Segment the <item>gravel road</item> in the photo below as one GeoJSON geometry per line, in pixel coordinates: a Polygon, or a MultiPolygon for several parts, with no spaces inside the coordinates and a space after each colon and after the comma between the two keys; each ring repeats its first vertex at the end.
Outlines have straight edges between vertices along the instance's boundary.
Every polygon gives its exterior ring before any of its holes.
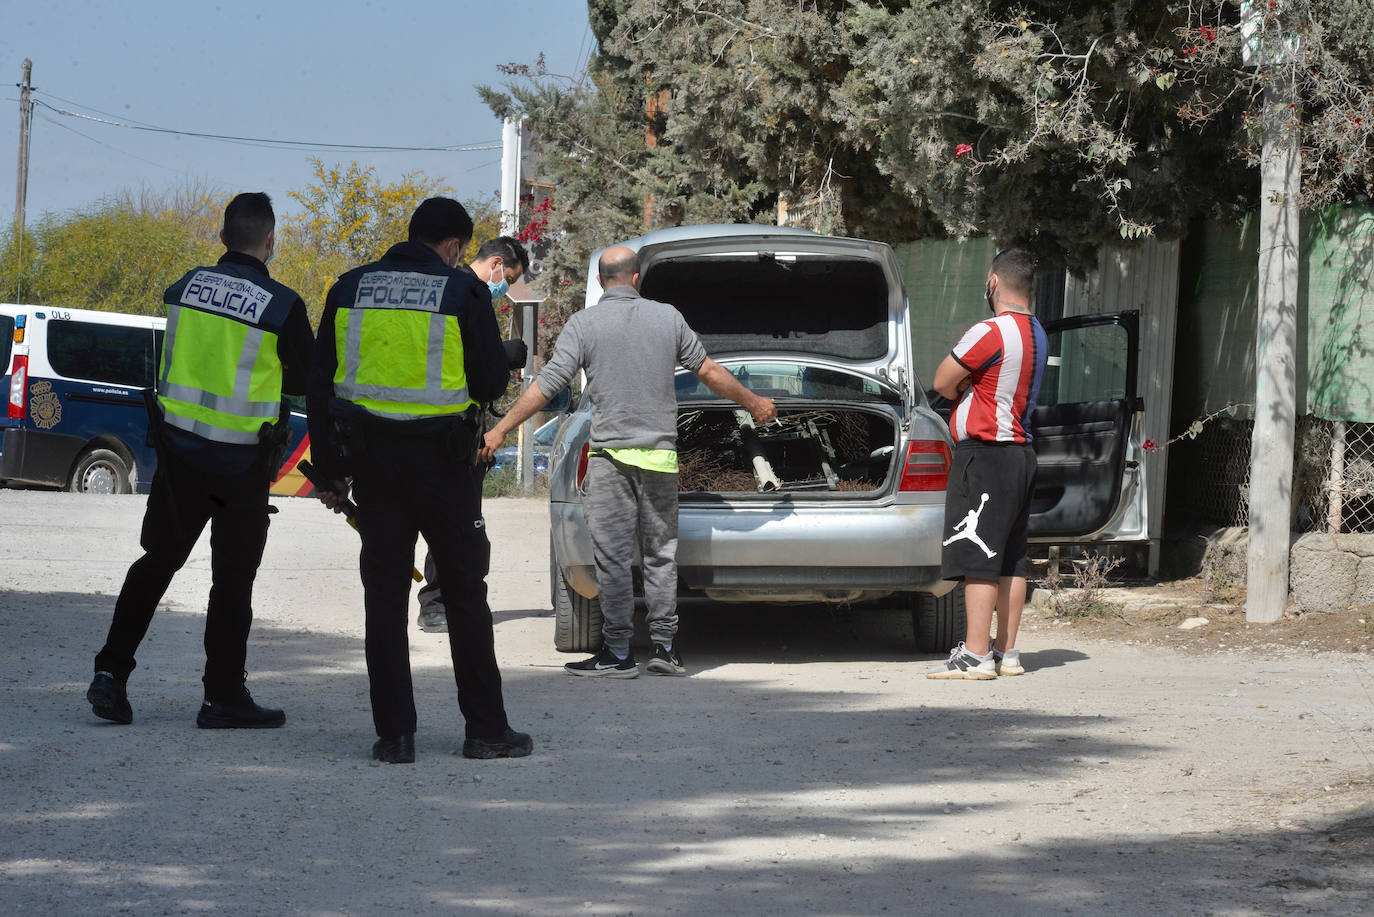
{"type": "Polygon", "coordinates": [[[1027,675],[988,682],[930,682],[921,675],[936,659],[914,655],[904,615],[709,605],[685,608],[680,644],[692,677],[607,681],[564,676],[548,612],[547,508],[540,500],[489,500],[496,638],[513,726],[533,733],[536,752],[525,760],[465,761],[445,636],[411,632],[420,722],[415,766],[373,763],[355,533],[313,501],[280,499],[258,583],[248,666],[255,697],[288,712],[283,730],[224,732],[195,729],[210,554],[204,539],[156,616],[129,687],[136,721],[120,727],[93,717],[83,695],[136,539],[146,499],[0,490],[0,788],[0,899],[7,914],[755,914],[1182,914],[1367,913],[1374,890],[1374,668],[1368,655],[1287,650],[1206,655],[1092,640],[1060,627],[1027,631],[1021,644],[1027,675]]]}

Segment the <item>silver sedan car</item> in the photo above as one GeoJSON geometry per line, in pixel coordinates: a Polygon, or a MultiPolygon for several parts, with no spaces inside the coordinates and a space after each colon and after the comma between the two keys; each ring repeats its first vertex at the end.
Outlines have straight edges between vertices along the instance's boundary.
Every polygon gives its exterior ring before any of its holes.
{"type": "MultiPolygon", "coordinates": [[[[890,597],[911,609],[918,650],[941,653],[965,637],[963,591],[940,577],[945,492],[952,451],[946,419],[933,409],[913,372],[910,312],[897,261],[887,244],[829,237],[801,230],[748,225],[674,227],[621,243],[639,252],[642,296],[673,304],[696,332],[711,356],[747,387],[776,400],[778,419],[759,427],[735,403],[719,398],[686,369],[677,369],[680,513],[678,552],[680,594],[741,603],[849,603],[890,597]]],[[[1051,336],[1050,366],[1034,420],[1045,426],[1035,443],[1040,464],[1030,529],[1049,540],[1118,530],[1120,540],[1135,538],[1143,516],[1127,504],[1141,497],[1132,427],[1140,405],[1135,397],[1135,312],[1046,323],[1051,336]],[[1060,338],[1060,325],[1091,340],[1060,338]]],[[[601,640],[601,622],[593,554],[581,504],[590,429],[589,398],[573,399],[553,444],[550,475],[551,587],[559,651],[595,651],[601,640]]],[[[586,308],[594,308],[602,293],[594,273],[599,251],[589,261],[586,308]]]]}
{"type": "MultiPolygon", "coordinates": [[[[913,600],[923,644],[944,649],[962,637],[962,603],[936,601],[952,587],[939,576],[945,482],[951,451],[947,427],[913,383],[908,309],[898,267],[888,245],[805,232],[749,225],[667,229],[626,243],[640,254],[642,295],[670,303],[681,311],[713,357],[750,389],[776,399],[779,420],[757,429],[737,405],[719,398],[689,372],[678,369],[680,489],[679,574],[683,592],[731,602],[851,602],[900,594],[913,600]]],[[[585,397],[572,405],[555,441],[551,473],[551,565],[557,648],[567,651],[595,650],[601,638],[593,555],[580,501],[591,420],[585,397]]],[[[588,281],[588,306],[600,299],[593,258],[588,281]]]]}

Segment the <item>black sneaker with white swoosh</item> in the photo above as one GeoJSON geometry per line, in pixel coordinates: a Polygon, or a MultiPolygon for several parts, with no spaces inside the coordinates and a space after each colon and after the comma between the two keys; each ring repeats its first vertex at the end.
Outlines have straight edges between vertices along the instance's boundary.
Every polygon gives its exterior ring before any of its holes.
{"type": "Polygon", "coordinates": [[[565,664],[565,671],[570,675],[620,678],[636,678],[640,673],[632,652],[622,660],[604,645],[596,655],[582,661],[565,664]]]}

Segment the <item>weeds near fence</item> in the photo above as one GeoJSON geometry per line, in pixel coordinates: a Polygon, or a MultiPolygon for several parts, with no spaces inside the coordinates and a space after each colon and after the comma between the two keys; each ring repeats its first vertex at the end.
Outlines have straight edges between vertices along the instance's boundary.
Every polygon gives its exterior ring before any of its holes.
{"type": "Polygon", "coordinates": [[[1066,578],[1057,564],[1052,564],[1038,584],[1049,594],[1048,607],[1056,618],[1074,619],[1095,618],[1114,616],[1123,618],[1120,605],[1104,598],[1100,591],[1109,585],[1109,574],[1124,562],[1124,558],[1110,558],[1083,552],[1083,559],[1068,562],[1073,570],[1066,578]]]}
{"type": "Polygon", "coordinates": [[[493,498],[510,496],[517,497],[543,497],[548,495],[549,491],[548,475],[544,474],[536,475],[533,488],[528,491],[523,489],[515,467],[511,465],[486,473],[482,483],[482,498],[493,498]]]}
{"type": "Polygon", "coordinates": [[[1201,562],[1201,575],[1203,583],[1203,601],[1207,603],[1220,603],[1233,604],[1244,595],[1244,582],[1232,573],[1232,564],[1227,562],[1227,550],[1218,542],[1213,542],[1208,545],[1201,562]]]}

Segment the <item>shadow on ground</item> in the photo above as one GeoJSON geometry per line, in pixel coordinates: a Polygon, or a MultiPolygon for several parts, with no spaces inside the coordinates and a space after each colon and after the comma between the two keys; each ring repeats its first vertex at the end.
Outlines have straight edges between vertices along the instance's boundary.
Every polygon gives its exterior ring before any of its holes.
{"type": "MultiPolygon", "coordinates": [[[[1025,781],[1054,780],[1101,759],[1151,755],[1155,747],[1107,717],[1054,716],[1028,709],[965,710],[956,695],[915,709],[897,709],[859,680],[842,692],[821,692],[744,677],[589,685],[537,667],[506,668],[507,702],[516,726],[534,732],[537,754],[521,761],[470,762],[454,755],[463,734],[446,659],[416,665],[420,762],[413,767],[377,766],[366,758],[372,737],[361,639],[256,626],[250,647],[251,685],[261,701],[286,707],[289,723],[279,731],[205,732],[193,728],[202,658],[200,616],[160,610],[130,687],[136,723],[120,728],[93,719],[83,698],[92,656],[108,623],[108,597],[0,592],[0,641],[9,649],[0,687],[4,727],[0,756],[6,847],[0,858],[0,892],[11,913],[185,913],[358,914],[422,909],[450,913],[872,914],[928,912],[952,902],[973,913],[1246,913],[1307,906],[1339,913],[1374,894],[1367,834],[1374,812],[1299,831],[1043,836],[1015,800],[1025,781]],[[964,833],[977,824],[979,853],[969,852],[964,833]],[[1304,869],[1292,869],[1295,848],[1304,852],[1304,869]]],[[[829,625],[780,616],[741,621],[727,609],[693,620],[684,634],[704,667],[768,660],[767,645],[785,644],[774,659],[809,662],[911,658],[876,629],[843,644],[829,625]]],[[[1038,653],[1046,666],[1073,662],[1070,653],[1038,653]]]]}

